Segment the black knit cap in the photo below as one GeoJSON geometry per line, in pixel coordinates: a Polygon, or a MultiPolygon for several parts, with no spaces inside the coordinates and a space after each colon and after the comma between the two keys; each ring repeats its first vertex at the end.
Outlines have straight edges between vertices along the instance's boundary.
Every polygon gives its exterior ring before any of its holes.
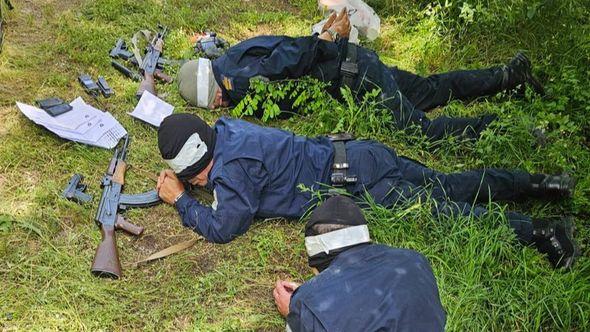
{"type": "Polygon", "coordinates": [[[193,134],[198,133],[202,141],[207,147],[207,152],[194,164],[189,166],[180,172],[176,174],[181,181],[185,181],[189,180],[206,168],[212,159],[216,141],[216,131],[199,117],[191,114],[172,114],[163,120],[158,130],[158,146],[163,159],[174,159],[181,150],[186,142],[193,134]]]}
{"type": "Polygon", "coordinates": [[[338,195],[328,199],[313,211],[308,222],[307,222],[305,230],[305,236],[314,236],[319,234],[313,230],[313,226],[320,224],[333,224],[355,226],[368,224],[367,223],[362,211],[352,199],[346,196],[338,195]]]}
{"type": "MultiPolygon", "coordinates": [[[[366,225],[367,223],[362,211],[352,199],[348,197],[339,195],[329,198],[321,205],[315,209],[305,227],[305,237],[321,235],[313,229],[313,226],[320,224],[348,225],[350,227],[362,225],[366,225]]],[[[320,272],[327,268],[332,261],[337,255],[354,246],[350,246],[331,251],[329,254],[321,253],[308,258],[308,262],[311,267],[317,268],[320,272]]]]}

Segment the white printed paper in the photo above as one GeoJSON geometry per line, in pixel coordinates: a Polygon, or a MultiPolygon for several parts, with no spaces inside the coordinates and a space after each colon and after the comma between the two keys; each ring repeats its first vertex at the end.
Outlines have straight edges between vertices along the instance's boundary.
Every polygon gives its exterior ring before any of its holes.
{"type": "Polygon", "coordinates": [[[133,112],[128,114],[134,117],[150,124],[156,127],[159,127],[164,118],[172,114],[174,107],[147,91],[144,91],[141,98],[138,103],[133,112]]]}
{"type": "Polygon", "coordinates": [[[62,138],[86,144],[100,147],[110,149],[116,146],[121,138],[127,134],[126,130],[122,126],[110,113],[101,111],[86,103],[79,97],[70,103],[72,110],[54,117],[52,117],[43,110],[33,106],[17,102],[17,106],[24,115],[35,123],[44,127],[62,138]]]}

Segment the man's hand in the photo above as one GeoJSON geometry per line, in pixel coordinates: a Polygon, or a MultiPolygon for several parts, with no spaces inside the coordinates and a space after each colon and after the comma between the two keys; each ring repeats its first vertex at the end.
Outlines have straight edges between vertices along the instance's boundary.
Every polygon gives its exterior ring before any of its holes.
{"type": "Polygon", "coordinates": [[[337,16],[337,15],[334,11],[329,17],[328,19],[322,28],[321,33],[323,33],[329,29],[331,27],[337,16]]]}
{"type": "Polygon", "coordinates": [[[348,14],[347,9],[345,6],[335,19],[329,28],[330,29],[336,32],[342,38],[348,38],[351,30],[350,22],[348,14]]]}
{"type": "Polygon", "coordinates": [[[289,313],[289,308],[291,297],[293,293],[300,285],[296,283],[280,280],[278,280],[273,291],[274,299],[278,310],[283,317],[286,317],[289,313]]]}
{"type": "Polygon", "coordinates": [[[174,204],[174,200],[184,191],[184,187],[180,180],[178,179],[173,171],[169,169],[161,171],[158,179],[156,189],[158,193],[160,198],[165,202],[169,204],[174,204]]]}

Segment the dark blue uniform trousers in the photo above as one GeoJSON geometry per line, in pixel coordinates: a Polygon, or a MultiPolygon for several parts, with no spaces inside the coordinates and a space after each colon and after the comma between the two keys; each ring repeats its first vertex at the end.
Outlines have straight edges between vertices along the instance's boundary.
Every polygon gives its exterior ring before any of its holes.
{"type": "Polygon", "coordinates": [[[417,109],[427,112],[435,108],[446,105],[450,101],[455,99],[465,101],[471,100],[483,96],[492,95],[502,91],[502,83],[504,74],[501,67],[494,67],[486,69],[470,70],[463,70],[431,75],[427,77],[423,77],[400,69],[396,67],[391,67],[391,72],[398,85],[400,90],[417,109]]]}
{"type": "Polygon", "coordinates": [[[496,67],[480,70],[463,70],[423,77],[383,64],[375,53],[359,48],[359,75],[354,86],[355,90],[361,95],[374,89],[380,89],[381,93],[380,97],[385,107],[392,111],[397,128],[403,129],[415,125],[428,137],[433,140],[438,140],[447,135],[460,136],[473,139],[478,138],[481,132],[487,128],[489,124],[497,118],[494,114],[471,118],[439,116],[431,120],[424,113],[445,104],[454,99],[467,100],[482,96],[494,94],[502,90],[502,85],[504,73],[501,67],[496,67]]]}
{"type": "MultiPolygon", "coordinates": [[[[490,212],[484,204],[494,201],[517,201],[527,197],[530,177],[526,172],[490,168],[449,174],[438,172],[410,159],[397,156],[394,151],[379,143],[368,141],[352,141],[347,144],[347,154],[349,158],[350,174],[357,176],[359,180],[356,184],[347,188],[354,196],[361,196],[366,191],[381,205],[390,207],[419,200],[424,201],[429,197],[435,201],[432,213],[436,216],[482,216],[490,212]]],[[[521,242],[529,245],[532,240],[532,222],[530,217],[516,212],[505,212],[505,216],[521,242]]]]}

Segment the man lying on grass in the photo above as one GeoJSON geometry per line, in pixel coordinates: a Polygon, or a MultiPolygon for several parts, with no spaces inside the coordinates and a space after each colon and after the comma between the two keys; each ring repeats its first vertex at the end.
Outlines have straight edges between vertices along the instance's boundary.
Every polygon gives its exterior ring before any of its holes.
{"type": "MultiPolygon", "coordinates": [[[[430,196],[435,203],[432,211],[434,215],[455,215],[480,216],[489,212],[485,207],[471,204],[493,201],[513,201],[530,198],[558,199],[571,197],[575,186],[573,179],[566,175],[546,175],[499,169],[476,170],[450,174],[440,173],[410,159],[398,156],[394,150],[378,142],[369,140],[347,140],[333,141],[327,137],[307,138],[282,130],[262,127],[240,120],[220,118],[212,128],[197,116],[189,114],[174,114],[164,119],[158,131],[158,145],[163,158],[172,169],[161,171],[157,187],[160,196],[165,202],[175,205],[182,219],[183,225],[192,229],[212,242],[225,243],[246,232],[255,218],[282,217],[299,219],[314,202],[310,190],[300,191],[300,184],[316,192],[330,186],[340,186],[355,197],[370,195],[377,204],[394,208],[401,203],[412,201],[426,202],[430,196]],[[212,206],[204,206],[186,193],[182,182],[205,187],[212,191],[215,199],[212,206]]],[[[573,239],[573,225],[571,219],[549,220],[535,220],[516,212],[506,212],[505,216],[520,242],[536,247],[540,252],[547,254],[550,261],[555,267],[571,267],[578,252],[573,239]]]]}
{"type": "Polygon", "coordinates": [[[276,284],[273,294],[278,310],[287,320],[287,331],[444,331],[446,315],[441,303],[435,278],[428,260],[422,255],[412,250],[392,248],[384,245],[371,244],[367,223],[360,208],[350,199],[343,196],[335,196],[327,200],[313,212],[305,228],[305,242],[309,264],[317,275],[302,285],[280,280],[276,284]]]}
{"type": "MultiPolygon", "coordinates": [[[[510,90],[520,85],[530,84],[540,93],[544,88],[532,77],[530,61],[522,54],[517,54],[507,65],[480,70],[458,71],[434,75],[425,78],[382,63],[376,53],[347,41],[350,25],[346,11],[337,16],[333,15],[323,28],[324,32],[319,35],[296,38],[284,36],[260,36],[242,42],[232,47],[221,57],[212,61],[203,58],[185,63],[178,73],[180,95],[192,105],[204,108],[212,108],[237,104],[247,95],[252,77],[273,81],[300,78],[304,76],[310,76],[329,84],[328,93],[340,99],[340,87],[348,86],[360,100],[365,93],[378,89],[384,106],[393,113],[395,127],[402,128],[417,125],[427,137],[436,140],[448,135],[476,138],[496,118],[492,114],[476,118],[450,118],[442,115],[431,121],[424,113],[446,104],[453,99],[468,100],[481,96],[492,95],[505,90],[510,90]]],[[[291,109],[291,100],[281,104],[281,109],[291,109]]]]}

